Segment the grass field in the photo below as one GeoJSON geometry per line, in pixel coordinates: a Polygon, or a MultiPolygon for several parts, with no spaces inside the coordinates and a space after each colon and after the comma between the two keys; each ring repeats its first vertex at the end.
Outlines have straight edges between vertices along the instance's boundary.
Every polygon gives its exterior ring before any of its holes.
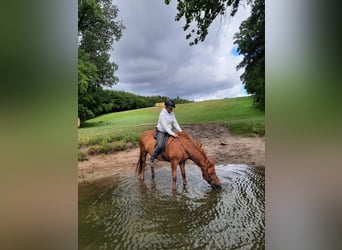
{"type": "MultiPolygon", "coordinates": [[[[78,136],[79,160],[83,160],[87,158],[87,154],[108,153],[132,147],[137,145],[139,136],[143,131],[155,128],[161,107],[151,107],[142,109],[113,113],[100,116],[85,122],[83,127],[78,130],[78,136]]],[[[246,136],[265,135],[264,117],[264,113],[253,108],[253,101],[251,97],[236,98],[179,104],[174,110],[178,121],[180,125],[185,124],[214,123],[218,123],[227,127],[232,133],[246,136]]]]}

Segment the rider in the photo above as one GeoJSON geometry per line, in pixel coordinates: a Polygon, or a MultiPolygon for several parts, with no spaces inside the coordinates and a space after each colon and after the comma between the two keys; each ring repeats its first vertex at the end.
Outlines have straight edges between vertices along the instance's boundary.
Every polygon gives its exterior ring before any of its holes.
{"type": "Polygon", "coordinates": [[[161,111],[159,115],[158,123],[156,129],[156,137],[157,143],[155,148],[150,158],[151,167],[154,167],[154,161],[157,156],[160,152],[164,138],[164,137],[168,135],[172,136],[176,138],[179,136],[171,130],[173,128],[178,131],[182,131],[176,119],[175,114],[171,111],[176,107],[174,101],[170,99],[168,99],[164,102],[165,106],[161,111]]]}

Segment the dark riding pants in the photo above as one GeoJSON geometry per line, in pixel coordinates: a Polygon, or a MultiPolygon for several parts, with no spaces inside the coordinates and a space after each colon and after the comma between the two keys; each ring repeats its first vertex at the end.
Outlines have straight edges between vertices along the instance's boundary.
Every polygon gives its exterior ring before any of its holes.
{"type": "Polygon", "coordinates": [[[154,160],[158,155],[162,149],[163,147],[163,143],[166,138],[167,138],[168,134],[169,133],[162,132],[157,129],[156,130],[156,145],[152,154],[150,158],[151,161],[155,161],[154,160]]]}

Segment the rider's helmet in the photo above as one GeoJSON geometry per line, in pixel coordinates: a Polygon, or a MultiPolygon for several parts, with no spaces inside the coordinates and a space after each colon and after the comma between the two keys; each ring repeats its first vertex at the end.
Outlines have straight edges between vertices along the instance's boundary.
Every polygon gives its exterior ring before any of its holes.
{"type": "Polygon", "coordinates": [[[175,108],[176,106],[175,107],[175,102],[173,100],[169,99],[168,98],[165,102],[165,105],[170,107],[175,108]]]}

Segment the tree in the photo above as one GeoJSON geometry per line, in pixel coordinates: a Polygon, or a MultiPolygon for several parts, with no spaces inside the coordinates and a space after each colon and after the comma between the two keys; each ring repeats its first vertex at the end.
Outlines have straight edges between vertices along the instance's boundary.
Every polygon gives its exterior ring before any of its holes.
{"type": "Polygon", "coordinates": [[[255,105],[264,111],[265,105],[265,10],[265,0],[256,0],[252,5],[252,9],[251,16],[240,25],[239,32],[235,34],[234,39],[235,39],[234,44],[238,44],[238,52],[244,56],[244,58],[237,67],[236,69],[245,68],[244,73],[240,77],[248,93],[253,94],[255,105]]]}
{"type": "Polygon", "coordinates": [[[113,4],[111,0],[78,0],[78,45],[79,49],[78,58],[78,85],[79,89],[78,93],[79,115],[82,121],[93,117],[96,112],[90,107],[94,105],[94,96],[97,92],[97,89],[102,89],[102,86],[112,86],[118,82],[118,78],[114,74],[118,67],[118,65],[110,61],[110,53],[114,41],[118,41],[121,37],[124,27],[121,21],[116,21],[119,9],[113,4]]]}
{"type": "MultiPolygon", "coordinates": [[[[252,12],[250,17],[241,24],[239,33],[235,34],[234,39],[234,43],[238,45],[238,52],[244,56],[243,60],[236,69],[245,68],[245,72],[240,77],[248,93],[254,95],[255,104],[259,109],[264,109],[265,105],[265,75],[264,71],[265,55],[264,37],[265,27],[265,5],[264,0],[246,0],[246,3],[252,5],[252,12]]],[[[178,12],[175,17],[175,21],[180,21],[183,16],[185,19],[185,24],[183,27],[184,31],[191,30],[186,36],[186,40],[192,38],[189,44],[192,46],[204,41],[208,33],[209,25],[219,16],[227,14],[234,16],[238,10],[239,6],[242,1],[238,0],[218,0],[214,1],[202,0],[178,0],[177,8],[178,12]],[[196,26],[194,29],[194,23],[196,26]]],[[[164,0],[167,5],[172,0],[164,0]]]]}
{"type": "MultiPolygon", "coordinates": [[[[178,12],[175,17],[175,21],[180,21],[183,16],[185,19],[185,25],[183,26],[184,32],[190,28],[192,30],[186,35],[186,39],[189,39],[195,35],[195,38],[190,43],[190,45],[195,45],[200,41],[204,41],[208,33],[208,29],[212,22],[218,15],[222,15],[226,14],[227,9],[230,10],[230,15],[234,16],[238,10],[240,0],[218,0],[214,1],[202,0],[178,0],[177,8],[178,12]],[[192,23],[196,23],[197,28],[191,28],[192,23]]],[[[167,5],[169,4],[171,0],[164,0],[167,5]]],[[[247,0],[248,5],[252,0],[247,0]]]]}
{"type": "Polygon", "coordinates": [[[117,7],[113,5],[111,0],[78,0],[79,7],[78,14],[78,26],[79,48],[83,49],[85,53],[88,53],[90,57],[90,61],[96,65],[98,71],[97,76],[93,83],[99,86],[111,86],[117,83],[118,79],[114,74],[118,67],[115,63],[109,61],[110,55],[109,53],[112,48],[113,41],[118,41],[121,37],[124,27],[121,21],[115,21],[119,11],[117,7]]]}
{"type": "Polygon", "coordinates": [[[89,62],[89,54],[85,53],[80,47],[78,50],[78,116],[82,121],[94,117],[93,111],[89,108],[94,101],[90,93],[88,92],[89,86],[94,80],[97,76],[97,68],[94,63],[89,62]]]}

